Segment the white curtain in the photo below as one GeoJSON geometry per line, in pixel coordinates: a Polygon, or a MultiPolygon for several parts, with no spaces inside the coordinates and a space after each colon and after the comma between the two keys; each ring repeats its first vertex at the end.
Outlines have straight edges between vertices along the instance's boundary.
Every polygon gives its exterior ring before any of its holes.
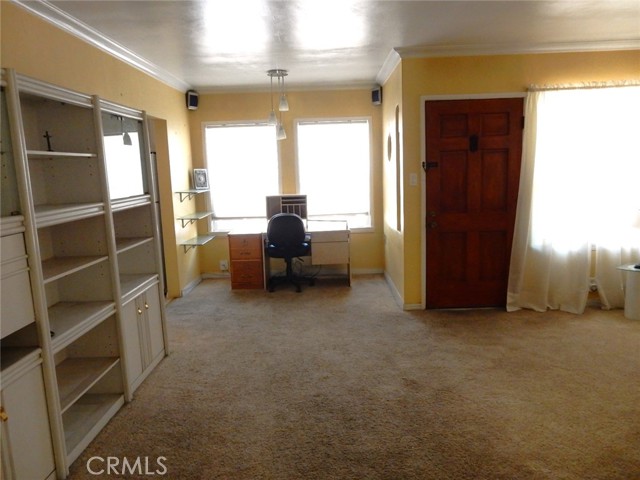
{"type": "Polygon", "coordinates": [[[624,307],[624,273],[616,268],[622,264],[640,263],[640,85],[625,85],[531,90],[525,102],[525,125],[521,177],[508,288],[507,307],[509,311],[525,308],[537,310],[557,309],[582,314],[586,305],[592,277],[596,281],[603,308],[624,307]]]}

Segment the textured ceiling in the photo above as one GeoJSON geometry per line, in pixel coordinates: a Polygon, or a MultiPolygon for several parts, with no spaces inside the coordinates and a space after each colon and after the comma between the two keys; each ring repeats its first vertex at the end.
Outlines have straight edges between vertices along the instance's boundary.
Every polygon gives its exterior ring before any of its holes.
{"type": "Polygon", "coordinates": [[[598,1],[431,1],[319,0],[233,0],[129,1],[73,0],[42,2],[15,0],[20,4],[75,34],[90,41],[139,66],[168,83],[181,88],[190,87],[203,91],[264,88],[268,81],[266,70],[273,68],[289,69],[288,85],[301,87],[370,86],[380,80],[386,66],[400,56],[430,56],[503,53],[601,50],[640,48],[640,0],[598,1]]]}

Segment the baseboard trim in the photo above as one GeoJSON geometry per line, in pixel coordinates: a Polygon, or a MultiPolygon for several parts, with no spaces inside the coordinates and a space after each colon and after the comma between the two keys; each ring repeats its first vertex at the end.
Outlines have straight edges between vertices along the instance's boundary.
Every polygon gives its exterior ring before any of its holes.
{"type": "Polygon", "coordinates": [[[187,284],[181,291],[181,296],[183,297],[188,295],[202,280],[202,276],[187,284]]]}
{"type": "Polygon", "coordinates": [[[216,272],[212,273],[205,273],[201,275],[203,280],[206,279],[230,279],[230,273],[228,272],[216,272]]]}
{"type": "Polygon", "coordinates": [[[359,268],[355,269],[351,269],[352,275],[378,275],[383,274],[385,273],[383,269],[377,268],[370,269],[364,268],[359,268]]]}
{"type": "Polygon", "coordinates": [[[394,299],[399,307],[406,311],[415,310],[423,310],[424,306],[421,304],[409,304],[405,303],[400,293],[397,289],[395,284],[387,272],[385,270],[384,277],[386,282],[391,292],[394,299]]]}
{"type": "Polygon", "coordinates": [[[387,271],[384,272],[384,277],[387,284],[392,294],[392,295],[398,306],[404,309],[402,297],[400,293],[397,289],[395,284],[389,275],[387,271]]]}
{"type": "Polygon", "coordinates": [[[407,311],[418,310],[424,310],[424,307],[420,304],[403,304],[403,310],[407,311]]]}

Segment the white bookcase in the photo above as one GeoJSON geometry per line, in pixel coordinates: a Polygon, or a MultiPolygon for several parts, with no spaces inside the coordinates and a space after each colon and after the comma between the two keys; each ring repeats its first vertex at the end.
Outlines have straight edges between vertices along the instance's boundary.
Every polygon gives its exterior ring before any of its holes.
{"type": "MultiPolygon", "coordinates": [[[[65,479],[71,464],[127,400],[132,401],[134,390],[168,352],[164,315],[162,262],[153,164],[151,160],[145,114],[98,98],[45,84],[8,70],[3,72],[3,102],[8,108],[8,122],[3,122],[3,203],[7,196],[7,208],[2,208],[3,313],[1,354],[12,359],[10,366],[29,360],[29,375],[41,376],[46,408],[37,414],[48,420],[40,435],[53,452],[55,475],[65,479]],[[5,294],[18,290],[25,293],[7,317],[4,310],[5,294]],[[140,306],[144,314],[131,313],[130,302],[140,306]],[[11,266],[11,279],[4,280],[5,262],[11,266]]],[[[18,473],[4,472],[4,464],[22,465],[29,449],[3,449],[3,478],[22,478],[18,473]]],[[[21,403],[10,394],[15,419],[29,418],[32,402],[21,403]]],[[[11,436],[22,428],[21,424],[1,431],[11,436]]],[[[5,401],[5,368],[3,360],[3,409],[5,401]]],[[[49,478],[51,471],[28,478],[49,478]]]]}

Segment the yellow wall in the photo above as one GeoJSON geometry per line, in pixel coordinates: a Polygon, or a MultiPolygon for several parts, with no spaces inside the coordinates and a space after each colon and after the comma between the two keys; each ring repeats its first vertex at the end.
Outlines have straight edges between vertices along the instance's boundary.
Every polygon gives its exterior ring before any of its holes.
{"type": "MultiPolygon", "coordinates": [[[[353,266],[356,271],[384,269],[401,303],[410,308],[421,305],[424,291],[422,272],[422,231],[421,212],[424,193],[420,187],[409,186],[409,175],[416,174],[422,178],[420,97],[424,95],[446,95],[524,92],[530,83],[560,83],[638,78],[640,74],[640,51],[485,56],[420,59],[405,58],[384,84],[383,107],[371,106],[369,90],[354,90],[311,92],[290,92],[291,111],[284,117],[289,138],[281,143],[282,183],[284,193],[292,192],[295,186],[293,119],[301,117],[345,116],[369,116],[373,117],[374,203],[374,232],[354,234],[352,248],[353,266]],[[392,142],[392,150],[399,150],[400,186],[396,186],[394,166],[387,159],[387,139],[393,128],[396,104],[400,110],[401,142],[392,142]],[[395,212],[398,201],[401,207],[400,229],[395,212]]],[[[10,2],[0,1],[1,31],[1,65],[25,75],[145,111],[152,116],[167,122],[157,122],[166,138],[169,155],[160,159],[159,174],[169,292],[170,296],[179,296],[184,288],[198,281],[201,272],[214,273],[218,270],[218,259],[227,258],[226,239],[215,240],[209,246],[184,253],[178,242],[196,234],[195,224],[184,228],[174,218],[193,209],[193,202],[180,202],[174,191],[189,188],[193,154],[193,166],[204,166],[201,127],[203,121],[262,119],[268,109],[267,92],[201,95],[200,109],[188,113],[184,106],[184,94],[150,77],[26,12],[10,2]]]]}
{"type": "MultiPolygon", "coordinates": [[[[145,111],[151,116],[166,120],[166,130],[169,158],[164,157],[165,163],[159,166],[159,176],[163,217],[172,218],[183,208],[171,191],[189,187],[189,173],[191,166],[188,116],[184,103],[184,93],[176,90],[28,13],[18,6],[1,0],[1,67],[15,69],[18,73],[86,94],[97,94],[102,98],[120,104],[145,111]]],[[[184,255],[177,243],[190,232],[173,222],[174,229],[164,229],[165,252],[169,293],[171,297],[179,296],[184,287],[199,277],[199,267],[196,255],[184,255]]]]}
{"type": "Polygon", "coordinates": [[[381,140],[383,148],[383,159],[384,213],[384,229],[385,272],[394,288],[394,293],[401,303],[404,295],[404,249],[403,174],[403,155],[402,132],[403,128],[402,81],[402,68],[396,68],[383,87],[383,136],[381,140]]]}
{"type": "MultiPolygon", "coordinates": [[[[381,271],[384,267],[383,236],[382,221],[383,217],[381,164],[382,160],[381,135],[381,108],[371,104],[371,91],[367,89],[353,90],[303,91],[292,91],[287,93],[290,111],[282,114],[284,125],[288,139],[278,142],[281,168],[281,183],[282,193],[296,193],[295,145],[294,120],[304,118],[349,117],[372,117],[372,142],[374,209],[374,227],[372,232],[356,232],[352,233],[351,262],[353,271],[381,271]]],[[[270,109],[269,92],[238,93],[201,94],[198,110],[190,112],[191,138],[194,166],[202,168],[205,164],[204,156],[203,127],[204,122],[251,120],[265,120],[270,109]]],[[[219,260],[229,258],[226,237],[220,237],[201,248],[201,271],[206,274],[219,273],[219,260]]],[[[268,79],[265,72],[265,85],[268,79]]]]}
{"type": "MultiPolygon", "coordinates": [[[[400,67],[402,74],[402,107],[404,135],[404,183],[409,186],[409,174],[415,173],[422,179],[421,156],[421,144],[423,137],[421,126],[421,95],[447,95],[525,92],[528,85],[537,84],[574,83],[596,81],[636,79],[640,78],[640,51],[635,51],[512,55],[420,59],[416,58],[403,59],[400,67]]],[[[404,214],[406,223],[404,233],[404,252],[387,249],[387,265],[399,263],[404,264],[403,283],[397,282],[397,287],[403,294],[404,305],[409,307],[421,304],[424,291],[422,276],[422,233],[421,211],[424,194],[421,188],[407,186],[404,190],[404,214]]]]}

